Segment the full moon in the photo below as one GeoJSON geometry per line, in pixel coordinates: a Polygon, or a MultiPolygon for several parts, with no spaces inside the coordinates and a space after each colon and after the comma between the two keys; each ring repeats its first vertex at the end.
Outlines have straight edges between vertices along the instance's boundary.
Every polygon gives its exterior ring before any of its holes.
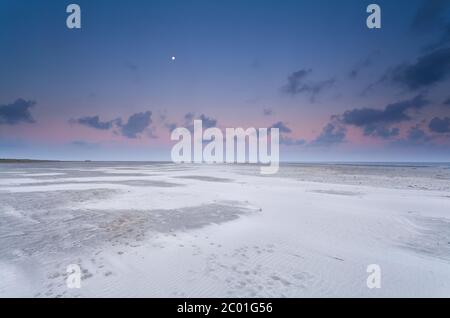
{"type": "Polygon", "coordinates": [[[173,61],[176,59],[175,56],[172,56],[171,59],[173,61]]]}

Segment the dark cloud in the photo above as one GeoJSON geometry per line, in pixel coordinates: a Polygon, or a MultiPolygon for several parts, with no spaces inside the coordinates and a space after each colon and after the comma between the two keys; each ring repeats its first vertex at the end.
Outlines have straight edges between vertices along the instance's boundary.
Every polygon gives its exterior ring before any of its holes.
{"type": "Polygon", "coordinates": [[[152,139],[158,139],[159,137],[156,133],[155,129],[153,129],[155,128],[150,126],[148,129],[148,131],[147,136],[151,138],[152,139]]]}
{"type": "Polygon", "coordinates": [[[431,44],[424,47],[424,51],[431,51],[447,46],[449,43],[450,45],[450,23],[443,27],[443,31],[441,36],[436,42],[431,44]]]}
{"type": "Polygon", "coordinates": [[[151,110],[146,112],[142,112],[131,115],[128,119],[126,123],[124,123],[120,120],[117,124],[120,130],[121,135],[132,139],[136,138],[150,126],[152,122],[152,114],[151,110]]]}
{"type": "Polygon", "coordinates": [[[217,123],[217,120],[213,118],[207,116],[203,114],[201,114],[198,119],[202,120],[203,129],[214,127],[216,127],[217,123]]]}
{"type": "Polygon", "coordinates": [[[265,108],[267,109],[263,109],[263,115],[266,116],[270,116],[274,114],[273,110],[269,108],[265,108]]]}
{"type": "Polygon", "coordinates": [[[176,129],[178,125],[176,123],[166,122],[165,124],[164,122],[164,127],[171,132],[176,129]]]}
{"type": "Polygon", "coordinates": [[[288,82],[284,88],[285,91],[290,94],[296,94],[301,91],[299,90],[301,89],[306,78],[306,77],[312,73],[312,69],[304,69],[294,72],[288,76],[288,82]]]}
{"type": "Polygon", "coordinates": [[[407,136],[407,140],[411,142],[416,143],[427,142],[431,140],[430,136],[428,136],[426,132],[422,129],[421,129],[419,125],[415,125],[409,129],[407,136]]]}
{"type": "Polygon", "coordinates": [[[297,139],[290,137],[282,135],[280,135],[279,142],[280,144],[290,146],[298,146],[303,145],[307,142],[303,139],[297,139]]]}
{"type": "Polygon", "coordinates": [[[399,128],[395,127],[394,128],[390,128],[382,126],[378,127],[374,126],[366,126],[364,129],[364,135],[366,136],[370,136],[379,137],[384,139],[388,139],[392,137],[398,136],[400,132],[399,128]]]}
{"type": "Polygon", "coordinates": [[[367,59],[361,63],[355,66],[348,74],[349,78],[353,79],[357,78],[357,77],[363,68],[368,67],[371,63],[371,61],[367,59]]]}
{"type": "Polygon", "coordinates": [[[135,64],[130,62],[127,62],[126,64],[125,62],[125,66],[130,70],[134,72],[138,71],[139,67],[135,64]]]}
{"type": "Polygon", "coordinates": [[[112,128],[114,123],[118,120],[105,121],[101,121],[99,116],[97,115],[95,116],[87,116],[76,119],[72,119],[68,122],[72,123],[75,123],[99,130],[108,130],[112,128]]]}
{"type": "Polygon", "coordinates": [[[120,118],[108,121],[101,121],[99,115],[93,116],[87,116],[76,119],[68,120],[72,124],[78,124],[86,126],[94,129],[103,130],[109,130],[114,128],[118,128],[113,133],[118,134],[128,138],[136,138],[148,128],[149,132],[149,136],[152,138],[156,138],[156,137],[150,126],[152,122],[152,112],[150,111],[144,112],[136,113],[130,116],[126,122],[120,118]]]}
{"type": "Polygon", "coordinates": [[[351,70],[348,75],[349,77],[349,78],[353,79],[356,78],[359,72],[356,68],[355,68],[351,70]]]}
{"type": "Polygon", "coordinates": [[[312,81],[308,80],[309,76],[313,71],[310,69],[303,69],[292,73],[289,75],[287,81],[289,82],[281,89],[286,93],[291,95],[295,95],[304,93],[310,96],[311,101],[314,102],[317,95],[328,89],[333,86],[336,81],[333,77],[329,79],[320,81],[312,81]]]}
{"type": "Polygon", "coordinates": [[[307,142],[303,139],[298,139],[288,136],[292,131],[284,122],[280,121],[279,121],[270,126],[269,128],[278,128],[279,130],[279,143],[283,145],[290,146],[298,146],[303,145],[307,142]]]}
{"type": "Polygon", "coordinates": [[[134,83],[138,83],[141,82],[141,78],[140,69],[138,65],[132,62],[129,61],[125,63],[125,67],[129,70],[129,73],[127,77],[134,83]]]}
{"type": "Polygon", "coordinates": [[[202,125],[203,129],[205,129],[217,126],[218,120],[211,117],[206,116],[205,114],[201,114],[200,116],[195,116],[197,115],[193,112],[187,112],[183,117],[183,122],[181,125],[175,122],[172,122],[168,120],[166,116],[164,116],[163,123],[164,126],[167,130],[172,131],[178,127],[183,127],[187,129],[192,132],[194,131],[194,126],[193,121],[196,120],[202,120],[202,125]]]}
{"type": "Polygon", "coordinates": [[[195,117],[195,113],[191,112],[187,113],[184,116],[185,123],[186,122],[191,122],[193,121],[195,117]]]}
{"type": "Polygon", "coordinates": [[[244,100],[244,102],[254,104],[260,102],[260,98],[258,97],[254,97],[256,98],[249,98],[244,100]]]}
{"type": "Polygon", "coordinates": [[[96,148],[100,145],[97,143],[93,143],[80,140],[74,140],[76,141],[72,141],[69,145],[81,148],[86,148],[91,149],[96,148]]]}
{"type": "Polygon", "coordinates": [[[271,126],[270,128],[278,128],[280,133],[291,133],[292,131],[286,124],[281,121],[279,121],[271,126]]]}
{"type": "Polygon", "coordinates": [[[445,12],[450,5],[450,2],[447,0],[423,0],[416,13],[412,22],[411,27],[413,31],[425,32],[430,30],[439,25],[444,21],[443,18],[445,12]]]}
{"type": "Polygon", "coordinates": [[[432,85],[447,79],[450,72],[450,48],[442,48],[426,54],[418,58],[416,62],[411,64],[405,63],[398,66],[388,71],[386,75],[381,79],[381,83],[386,81],[401,85],[411,90],[415,90],[428,87],[432,85]]]}
{"type": "Polygon", "coordinates": [[[217,119],[212,118],[205,115],[206,114],[202,114],[199,116],[197,118],[194,112],[190,112],[186,114],[185,114],[183,120],[184,118],[184,123],[183,127],[187,128],[189,131],[193,132],[194,130],[194,125],[193,121],[196,120],[202,120],[202,125],[203,129],[205,129],[218,126],[217,125],[217,119]]]}
{"type": "Polygon", "coordinates": [[[446,105],[450,106],[450,97],[444,101],[443,104],[446,105]]]}
{"type": "Polygon", "coordinates": [[[375,57],[379,55],[381,53],[378,51],[374,51],[368,56],[363,60],[356,64],[350,71],[348,75],[349,79],[353,79],[357,78],[363,69],[367,68],[372,65],[375,58],[375,57]]]}
{"type": "Polygon", "coordinates": [[[437,133],[450,133],[450,117],[441,118],[437,117],[435,117],[430,121],[428,126],[431,131],[437,133]]]}
{"type": "Polygon", "coordinates": [[[361,108],[345,111],[343,114],[334,116],[331,121],[335,123],[325,128],[323,133],[325,141],[334,126],[340,127],[338,125],[349,126],[353,126],[362,129],[364,135],[388,139],[399,136],[401,130],[397,127],[392,126],[412,119],[410,112],[413,110],[417,111],[430,103],[426,100],[423,95],[417,95],[414,98],[393,103],[386,106],[382,109],[366,108],[361,108]]]}
{"type": "Polygon", "coordinates": [[[428,134],[421,126],[420,124],[416,124],[408,129],[406,136],[402,138],[396,139],[387,144],[395,148],[402,147],[417,147],[418,145],[432,149],[437,146],[433,142],[433,136],[428,134]]]}
{"type": "Polygon", "coordinates": [[[165,127],[170,132],[177,128],[178,125],[176,123],[172,122],[169,121],[166,111],[158,111],[159,119],[159,120],[164,128],[165,127]]]}
{"type": "MultiPolygon", "coordinates": [[[[429,104],[429,103],[422,95],[418,95],[412,99],[390,104],[383,109],[363,108],[350,110],[345,112],[340,116],[340,120],[345,124],[363,128],[366,134],[370,135],[373,133],[382,135],[389,132],[382,130],[388,125],[398,123],[412,119],[407,112],[413,109],[417,110],[429,104]]],[[[395,134],[395,130],[391,130],[389,134],[395,134]]]]}
{"type": "Polygon", "coordinates": [[[346,128],[337,122],[329,122],[323,129],[320,135],[316,139],[312,141],[310,145],[317,146],[328,146],[341,143],[345,141],[346,135],[346,128]]]}
{"type": "Polygon", "coordinates": [[[251,68],[255,70],[260,69],[261,67],[261,62],[259,60],[255,58],[250,65],[251,68]]]}
{"type": "Polygon", "coordinates": [[[35,121],[31,115],[30,110],[36,103],[35,101],[29,101],[19,98],[14,103],[8,104],[0,105],[0,125],[4,124],[11,125],[15,125],[21,123],[34,123],[35,121]]]}

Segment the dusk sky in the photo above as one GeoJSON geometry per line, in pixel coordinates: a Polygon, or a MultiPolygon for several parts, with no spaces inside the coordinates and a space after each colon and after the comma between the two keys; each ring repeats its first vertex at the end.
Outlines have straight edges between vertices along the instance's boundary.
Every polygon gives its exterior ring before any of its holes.
{"type": "Polygon", "coordinates": [[[425,1],[299,0],[162,0],[134,1],[110,0],[66,1],[0,0],[0,158],[62,159],[67,160],[170,160],[170,129],[191,124],[194,118],[203,118],[205,123],[219,127],[278,127],[282,136],[280,154],[282,161],[450,161],[450,0],[425,1]],[[66,8],[72,2],[81,6],[82,29],[68,29],[66,8]],[[371,2],[381,6],[381,29],[368,29],[366,8],[371,2]]]}

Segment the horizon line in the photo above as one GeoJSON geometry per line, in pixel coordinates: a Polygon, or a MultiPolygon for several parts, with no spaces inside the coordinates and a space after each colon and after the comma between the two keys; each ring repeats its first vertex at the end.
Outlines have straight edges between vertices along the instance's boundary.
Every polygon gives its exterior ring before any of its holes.
{"type": "MultiPolygon", "coordinates": [[[[0,158],[0,163],[52,163],[50,162],[68,163],[72,162],[77,163],[117,163],[121,162],[138,163],[174,163],[173,161],[167,160],[110,160],[112,161],[104,160],[68,160],[46,159],[13,158],[0,158]]],[[[388,163],[407,164],[450,164],[450,161],[380,161],[350,160],[346,161],[338,160],[333,161],[333,160],[328,161],[318,160],[316,161],[313,160],[309,161],[280,161],[279,164],[358,164],[356,163],[365,164],[384,164],[388,163]]],[[[246,165],[244,164],[253,165],[264,165],[259,163],[228,163],[225,162],[221,163],[207,163],[210,164],[235,164],[246,165]]],[[[204,164],[200,163],[187,162],[181,164],[204,164]]]]}

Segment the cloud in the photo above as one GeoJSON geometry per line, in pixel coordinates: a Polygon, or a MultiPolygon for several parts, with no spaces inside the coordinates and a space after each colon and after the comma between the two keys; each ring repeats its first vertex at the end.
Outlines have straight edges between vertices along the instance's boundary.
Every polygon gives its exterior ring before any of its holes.
{"type": "Polygon", "coordinates": [[[172,122],[169,121],[166,111],[158,111],[159,121],[161,122],[162,126],[166,128],[170,132],[177,128],[178,125],[176,123],[172,122]]]}
{"type": "Polygon", "coordinates": [[[413,31],[425,32],[430,30],[439,25],[443,22],[443,16],[450,4],[449,0],[423,0],[416,13],[412,22],[411,27],[413,31]]]}
{"type": "Polygon", "coordinates": [[[125,67],[129,69],[129,70],[134,72],[138,71],[139,67],[135,64],[131,62],[126,62],[125,65],[125,67]]]}
{"type": "Polygon", "coordinates": [[[270,128],[278,128],[280,133],[291,133],[292,131],[289,127],[285,126],[287,125],[281,121],[279,121],[271,126],[270,128]]]}
{"type": "Polygon", "coordinates": [[[332,87],[336,81],[333,77],[329,79],[320,81],[308,81],[309,76],[313,71],[310,69],[301,69],[301,70],[294,72],[288,76],[287,84],[281,88],[284,92],[291,95],[295,95],[304,93],[310,96],[311,101],[314,102],[317,95],[328,89],[332,87]]]}
{"type": "Polygon", "coordinates": [[[166,127],[170,132],[174,130],[179,126],[176,123],[166,122],[164,124],[165,129],[166,127]]]}
{"type": "Polygon", "coordinates": [[[424,99],[423,95],[417,95],[414,98],[390,104],[383,109],[364,108],[349,110],[339,116],[339,120],[344,124],[354,126],[361,128],[366,136],[376,136],[384,138],[390,138],[399,134],[399,128],[389,128],[390,125],[410,120],[412,119],[408,113],[411,109],[419,110],[430,103],[424,99]]]}
{"type": "Polygon", "coordinates": [[[373,52],[363,60],[361,61],[352,68],[349,73],[348,76],[350,79],[356,79],[359,75],[363,69],[367,68],[373,64],[373,59],[381,53],[379,51],[375,51],[373,52]]]}
{"type": "Polygon", "coordinates": [[[124,63],[126,68],[129,72],[128,76],[131,81],[135,83],[139,83],[141,80],[141,78],[140,69],[138,65],[130,61],[124,63]]]}
{"type": "Polygon", "coordinates": [[[348,74],[349,78],[354,79],[357,77],[363,68],[370,66],[371,62],[372,61],[368,58],[355,66],[348,74]]]}
{"type": "Polygon", "coordinates": [[[428,126],[431,131],[437,133],[450,133],[450,117],[441,118],[437,117],[435,117],[430,121],[428,126]]]}
{"type": "MultiPolygon", "coordinates": [[[[194,112],[190,112],[185,114],[183,118],[184,122],[183,126],[193,133],[194,129],[194,126],[193,121],[196,120],[202,120],[202,125],[203,129],[205,129],[217,126],[218,120],[211,117],[206,116],[204,113],[199,116],[197,118],[194,112]]],[[[170,125],[173,126],[175,125],[175,128],[179,126],[175,124],[170,125]]]]}
{"type": "Polygon", "coordinates": [[[303,85],[305,79],[308,75],[312,73],[312,69],[303,69],[298,71],[294,72],[288,76],[288,82],[284,87],[284,89],[287,93],[292,94],[297,94],[301,89],[303,85]]]}
{"type": "Polygon", "coordinates": [[[411,90],[415,90],[428,87],[432,85],[447,79],[450,72],[450,48],[442,48],[426,54],[418,58],[416,62],[411,64],[407,63],[404,63],[395,67],[387,72],[380,81],[383,82],[387,81],[404,86],[411,90]]]}
{"type": "Polygon", "coordinates": [[[163,121],[163,125],[167,130],[172,131],[178,127],[183,127],[187,129],[191,132],[194,132],[194,127],[193,120],[202,120],[202,125],[203,129],[205,129],[217,126],[218,120],[214,118],[208,116],[204,114],[198,116],[193,112],[187,112],[183,117],[182,125],[176,122],[168,121],[167,116],[163,116],[162,121],[163,121]]]}
{"type": "Polygon", "coordinates": [[[185,114],[184,117],[184,121],[187,122],[191,122],[193,121],[195,117],[195,113],[193,112],[189,112],[185,114]]]}
{"type": "Polygon", "coordinates": [[[436,49],[444,47],[450,43],[450,23],[443,27],[443,33],[440,38],[440,39],[430,45],[428,45],[424,47],[424,51],[429,51],[436,50],[436,49]]]}
{"type": "Polygon", "coordinates": [[[422,129],[420,124],[416,124],[408,129],[406,136],[402,138],[396,139],[389,143],[388,145],[396,148],[401,147],[416,147],[419,145],[427,147],[431,149],[437,146],[433,142],[434,137],[430,135],[423,129],[422,129]]]}
{"type": "Polygon", "coordinates": [[[298,146],[303,145],[307,142],[303,139],[297,139],[282,135],[280,135],[279,139],[279,143],[283,145],[292,146],[298,146]]]}
{"type": "Polygon", "coordinates": [[[263,115],[266,116],[270,116],[274,114],[273,110],[269,108],[265,108],[267,109],[263,109],[263,115]]]}
{"type": "Polygon", "coordinates": [[[200,120],[202,120],[203,129],[214,127],[216,127],[217,123],[217,120],[213,118],[207,116],[203,114],[202,113],[199,117],[200,120]]]}
{"type": "Polygon", "coordinates": [[[443,104],[446,105],[450,106],[450,97],[444,101],[443,104]]]}
{"type": "Polygon", "coordinates": [[[252,104],[258,103],[260,100],[260,98],[258,97],[254,97],[256,98],[249,98],[244,100],[244,102],[252,104]]]}
{"type": "Polygon", "coordinates": [[[256,58],[255,58],[250,65],[251,68],[255,70],[256,70],[261,68],[261,62],[256,58]]]}
{"type": "Polygon", "coordinates": [[[418,110],[430,104],[422,95],[418,95],[411,99],[400,101],[395,103],[389,104],[382,109],[366,108],[357,108],[348,110],[341,114],[332,116],[330,123],[325,126],[321,134],[316,140],[311,143],[316,144],[329,144],[338,143],[344,141],[346,133],[346,127],[353,126],[362,129],[364,135],[367,136],[377,137],[385,139],[389,139],[400,135],[400,129],[392,126],[412,119],[410,112],[412,110],[418,110]]]}
{"type": "Polygon", "coordinates": [[[381,127],[367,126],[364,130],[364,135],[369,136],[380,137],[384,139],[389,139],[389,138],[398,136],[400,132],[399,128],[395,127],[393,128],[381,127]]]}
{"type": "Polygon", "coordinates": [[[431,140],[430,136],[428,136],[424,130],[420,128],[420,126],[419,125],[415,125],[409,129],[407,136],[407,140],[411,142],[416,143],[427,142],[431,140]]]}
{"type": "Polygon", "coordinates": [[[316,146],[328,146],[341,143],[345,141],[346,135],[346,128],[338,123],[336,122],[329,122],[323,129],[320,135],[314,140],[309,145],[316,146]]]}
{"type": "Polygon", "coordinates": [[[121,135],[131,139],[138,138],[138,135],[145,131],[152,123],[152,111],[147,111],[145,112],[135,113],[129,117],[126,123],[124,123],[120,119],[117,124],[120,130],[121,135]]]}
{"type": "Polygon", "coordinates": [[[279,143],[283,145],[290,146],[296,146],[303,145],[307,142],[303,139],[297,139],[286,135],[291,133],[292,129],[287,126],[284,122],[280,121],[279,121],[270,126],[269,128],[278,128],[279,130],[279,143]]]}
{"type": "Polygon", "coordinates": [[[70,142],[70,144],[69,145],[81,148],[90,149],[94,149],[98,147],[100,145],[97,143],[93,143],[81,140],[77,140],[70,142]]]}
{"type": "Polygon", "coordinates": [[[119,120],[103,121],[101,121],[99,116],[97,115],[95,116],[87,116],[76,119],[72,119],[68,121],[71,123],[75,123],[99,130],[108,130],[112,128],[114,123],[119,120]]]}
{"type": "Polygon", "coordinates": [[[152,112],[150,111],[132,114],[125,123],[122,118],[118,118],[113,120],[107,121],[101,121],[99,115],[91,116],[87,116],[76,119],[70,119],[68,123],[82,125],[88,127],[99,130],[109,130],[114,128],[118,129],[113,133],[119,134],[125,137],[133,139],[138,137],[138,135],[144,132],[149,127],[149,137],[153,138],[157,138],[150,126],[152,122],[152,112]]]}
{"type": "Polygon", "coordinates": [[[14,102],[10,104],[0,105],[0,125],[4,124],[9,125],[15,125],[21,123],[34,123],[35,121],[31,115],[30,110],[36,103],[35,101],[29,101],[19,98],[14,102]]]}
{"type": "Polygon", "coordinates": [[[148,129],[148,131],[147,136],[151,138],[152,139],[158,139],[159,137],[156,133],[155,129],[153,129],[155,128],[150,126],[148,129]]]}

